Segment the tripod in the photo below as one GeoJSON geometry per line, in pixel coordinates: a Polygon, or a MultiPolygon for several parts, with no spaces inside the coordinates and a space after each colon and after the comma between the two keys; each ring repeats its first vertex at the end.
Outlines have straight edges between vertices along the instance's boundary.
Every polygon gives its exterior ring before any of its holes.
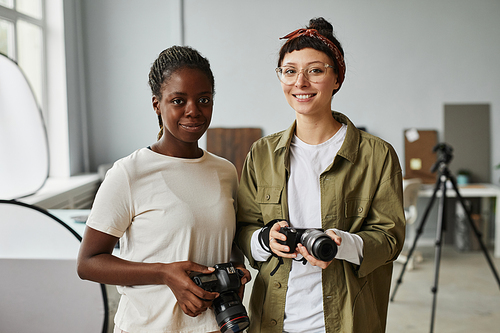
{"type": "Polygon", "coordinates": [[[441,248],[443,240],[443,233],[445,225],[446,185],[447,181],[450,181],[458,199],[466,214],[467,219],[476,237],[500,288],[500,279],[486,248],[481,238],[481,234],[473,222],[464,200],[460,194],[455,179],[448,168],[447,164],[447,160],[443,161],[438,161],[435,166],[439,171],[436,184],[430,201],[424,213],[422,221],[417,230],[417,233],[412,246],[410,250],[394,289],[390,301],[394,301],[395,294],[399,286],[402,282],[402,278],[408,263],[415,249],[417,241],[423,231],[426,220],[435,200],[438,191],[441,190],[441,195],[438,213],[437,228],[437,233],[435,245],[435,259],[434,284],[431,290],[433,295],[430,332],[433,333],[438,286],[439,272],[441,253],[441,248]]]}

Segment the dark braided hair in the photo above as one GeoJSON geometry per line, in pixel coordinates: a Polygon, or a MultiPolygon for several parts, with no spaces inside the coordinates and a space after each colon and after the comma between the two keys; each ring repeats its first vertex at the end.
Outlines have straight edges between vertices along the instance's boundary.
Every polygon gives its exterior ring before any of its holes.
{"type": "MultiPolygon", "coordinates": [[[[334,53],[326,44],[319,39],[307,36],[302,36],[289,40],[280,48],[279,54],[278,67],[280,67],[286,54],[289,53],[307,48],[311,48],[323,52],[330,57],[334,65],[334,71],[338,76],[339,71],[334,53]]],[[[310,19],[308,29],[315,29],[323,36],[333,42],[344,57],[344,51],[340,43],[333,33],[333,26],[326,20],[322,17],[310,19]]],[[[332,93],[335,94],[336,90],[332,93]]]]}
{"type": "MultiPolygon", "coordinates": [[[[162,95],[161,93],[163,84],[167,83],[173,73],[183,68],[188,68],[197,69],[204,73],[209,79],[212,85],[212,93],[215,94],[215,87],[214,77],[210,67],[209,61],[196,50],[187,46],[173,46],[161,52],[151,67],[148,82],[151,89],[152,95],[161,101],[162,95]]],[[[158,115],[158,118],[160,129],[158,136],[158,140],[163,136],[163,125],[161,115],[158,115]]]]}

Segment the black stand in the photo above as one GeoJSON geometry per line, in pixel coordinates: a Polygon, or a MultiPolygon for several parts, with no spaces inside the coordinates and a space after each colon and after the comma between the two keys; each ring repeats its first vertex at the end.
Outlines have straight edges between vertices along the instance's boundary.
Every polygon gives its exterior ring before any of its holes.
{"type": "Polygon", "coordinates": [[[417,230],[417,233],[412,246],[410,250],[394,289],[390,301],[394,301],[395,294],[399,286],[402,282],[402,278],[408,263],[415,249],[418,238],[421,236],[429,213],[435,200],[438,190],[441,190],[442,195],[440,199],[437,226],[437,233],[435,245],[435,266],[434,285],[432,289],[433,297],[430,332],[432,333],[434,329],[434,324],[438,284],[442,242],[443,232],[445,229],[446,185],[448,179],[453,186],[457,197],[463,208],[466,213],[467,219],[476,237],[500,288],[500,279],[486,248],[481,238],[481,234],[478,230],[473,221],[462,197],[459,192],[455,179],[450,172],[446,163],[439,163],[439,172],[435,188],[429,203],[425,211],[420,225],[417,230]]]}

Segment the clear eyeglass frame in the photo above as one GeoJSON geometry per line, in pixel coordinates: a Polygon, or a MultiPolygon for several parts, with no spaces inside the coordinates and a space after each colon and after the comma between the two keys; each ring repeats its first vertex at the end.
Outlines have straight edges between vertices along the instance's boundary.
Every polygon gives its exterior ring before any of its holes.
{"type": "Polygon", "coordinates": [[[334,69],[334,67],[326,63],[320,64],[312,64],[298,71],[295,67],[290,66],[278,67],[275,70],[278,78],[283,84],[288,85],[292,85],[296,83],[298,78],[299,74],[302,73],[305,79],[312,83],[318,83],[322,81],[326,76],[328,67],[334,69]]]}

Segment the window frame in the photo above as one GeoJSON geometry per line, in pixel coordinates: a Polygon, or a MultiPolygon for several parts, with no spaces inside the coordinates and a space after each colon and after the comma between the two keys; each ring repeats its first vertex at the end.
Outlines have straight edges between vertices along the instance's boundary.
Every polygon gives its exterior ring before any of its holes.
{"type": "MultiPolygon", "coordinates": [[[[89,171],[82,168],[78,169],[79,165],[72,171],[71,167],[68,104],[66,47],[65,24],[73,24],[67,20],[65,7],[69,10],[73,9],[78,10],[75,6],[79,5],[78,1],[54,0],[42,0],[42,20],[31,18],[10,8],[0,6],[0,17],[16,24],[16,18],[23,19],[28,18],[26,22],[31,23],[35,21],[42,22],[42,64],[43,69],[42,78],[42,89],[43,101],[38,104],[42,111],[46,127],[49,144],[49,157],[50,163],[49,178],[67,178],[79,173],[89,171]]],[[[18,57],[16,44],[16,56],[11,58],[17,61],[18,57]]],[[[17,31],[13,37],[17,44],[17,31]]],[[[83,157],[88,160],[88,154],[83,157]]]]}

